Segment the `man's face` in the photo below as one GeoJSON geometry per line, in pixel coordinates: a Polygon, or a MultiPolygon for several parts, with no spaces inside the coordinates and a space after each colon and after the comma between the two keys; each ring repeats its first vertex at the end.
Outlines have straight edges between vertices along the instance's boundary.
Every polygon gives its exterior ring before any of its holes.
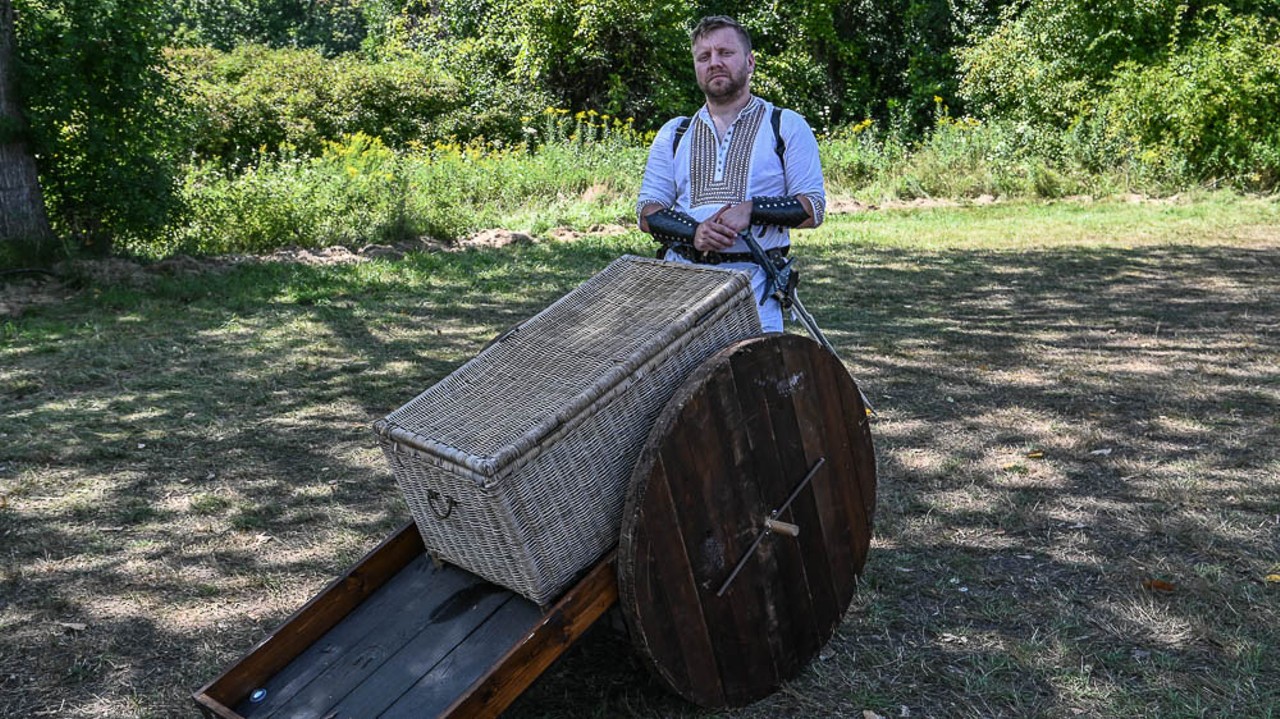
{"type": "Polygon", "coordinates": [[[738,34],[733,28],[725,27],[712,30],[693,44],[693,54],[696,78],[699,86],[709,100],[727,100],[736,97],[747,88],[755,64],[753,54],[747,50],[738,34]]]}

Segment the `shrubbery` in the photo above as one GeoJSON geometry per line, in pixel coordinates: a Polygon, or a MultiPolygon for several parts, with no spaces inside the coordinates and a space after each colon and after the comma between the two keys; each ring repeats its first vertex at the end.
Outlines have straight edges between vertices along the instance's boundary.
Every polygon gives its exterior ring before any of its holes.
{"type": "Polygon", "coordinates": [[[1224,10],[1196,21],[1201,26],[1196,38],[1159,63],[1143,65],[1131,61],[1119,64],[1109,89],[1088,121],[1115,157],[1153,167],[1166,176],[1208,181],[1223,181],[1250,188],[1272,188],[1280,178],[1280,23],[1252,17],[1234,17],[1224,10]]]}
{"type": "Polygon", "coordinates": [[[396,153],[377,138],[359,133],[326,143],[320,155],[308,158],[286,147],[279,153],[262,153],[251,163],[235,169],[215,162],[199,163],[188,175],[181,193],[188,215],[160,241],[135,243],[128,248],[137,254],[155,257],[178,253],[205,254],[266,252],[286,246],[319,247],[331,245],[355,246],[426,236],[447,242],[483,228],[504,226],[541,232],[556,226],[626,221],[632,211],[647,148],[627,122],[583,113],[580,118],[555,109],[529,121],[531,144],[501,145],[486,142],[420,144],[396,153]]]}
{"type": "MultiPolygon", "coordinates": [[[[353,245],[427,235],[446,240],[492,225],[540,231],[555,225],[629,220],[647,146],[643,132],[701,104],[688,53],[687,26],[715,8],[633,0],[537,0],[514,4],[489,0],[329,0],[317,6],[304,0],[183,0],[163,8],[156,0],[17,0],[21,92],[54,229],[71,245],[107,251],[113,241],[138,254],[256,252],[287,245],[353,245]]],[[[1280,1],[1224,0],[1219,3],[1035,0],[956,3],[943,0],[834,1],[796,5],[783,14],[770,4],[735,9],[756,40],[756,92],[803,114],[819,134],[830,191],[875,200],[891,197],[1057,196],[1125,191],[1170,192],[1199,182],[1270,191],[1280,176],[1280,1]]]]}
{"type": "Polygon", "coordinates": [[[182,90],[192,118],[189,145],[196,158],[237,162],[251,161],[263,148],[273,150],[285,144],[301,155],[318,155],[326,143],[356,132],[378,137],[394,147],[445,138],[441,120],[466,104],[461,84],[420,56],[404,56],[371,63],[351,54],[327,59],[316,50],[270,49],[263,46],[241,46],[228,53],[206,48],[173,50],[168,55],[171,79],[182,90]]]}
{"type": "Polygon", "coordinates": [[[1272,0],[1243,0],[1207,5],[1168,0],[1134,3],[1117,0],[1084,4],[1074,0],[1032,0],[1019,12],[1009,11],[998,29],[962,54],[962,93],[982,117],[998,122],[1011,122],[1037,138],[1043,155],[1051,161],[1073,163],[1093,172],[1125,171],[1143,182],[1179,184],[1222,180],[1246,187],[1273,188],[1276,184],[1280,137],[1275,118],[1280,107],[1280,6],[1272,0]]]}

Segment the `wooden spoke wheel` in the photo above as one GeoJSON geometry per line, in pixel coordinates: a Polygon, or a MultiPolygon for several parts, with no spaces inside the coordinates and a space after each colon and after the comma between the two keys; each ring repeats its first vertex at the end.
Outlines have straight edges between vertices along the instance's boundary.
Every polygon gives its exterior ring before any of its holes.
{"type": "Polygon", "coordinates": [[[623,611],[639,652],[672,690],[703,707],[741,706],[768,695],[799,672],[831,637],[851,599],[869,547],[876,484],[874,454],[865,409],[853,380],[837,358],[806,337],[774,334],[746,340],[726,348],[699,367],[682,386],[657,420],[632,475],[617,556],[618,589],[623,611]]]}

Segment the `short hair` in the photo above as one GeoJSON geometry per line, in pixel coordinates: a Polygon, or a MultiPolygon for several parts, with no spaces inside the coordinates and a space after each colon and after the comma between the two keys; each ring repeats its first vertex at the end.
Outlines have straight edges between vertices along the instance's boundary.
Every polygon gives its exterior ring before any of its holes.
{"type": "Polygon", "coordinates": [[[752,52],[752,42],[750,36],[743,26],[731,17],[724,15],[715,15],[702,18],[690,32],[690,41],[692,45],[713,31],[724,28],[730,28],[735,31],[743,43],[747,52],[752,52]]]}

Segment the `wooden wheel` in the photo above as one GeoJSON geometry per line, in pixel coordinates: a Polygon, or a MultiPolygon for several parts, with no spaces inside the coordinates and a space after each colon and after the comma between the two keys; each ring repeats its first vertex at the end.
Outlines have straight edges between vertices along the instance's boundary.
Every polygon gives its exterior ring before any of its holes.
{"type": "Polygon", "coordinates": [[[639,651],[670,689],[704,707],[742,706],[763,697],[797,674],[831,637],[850,601],[868,552],[875,498],[875,463],[866,413],[855,384],[839,360],[810,339],[796,335],[768,335],[733,344],[701,365],[677,392],[655,424],[634,471],[623,516],[617,568],[621,607],[639,651]]]}

